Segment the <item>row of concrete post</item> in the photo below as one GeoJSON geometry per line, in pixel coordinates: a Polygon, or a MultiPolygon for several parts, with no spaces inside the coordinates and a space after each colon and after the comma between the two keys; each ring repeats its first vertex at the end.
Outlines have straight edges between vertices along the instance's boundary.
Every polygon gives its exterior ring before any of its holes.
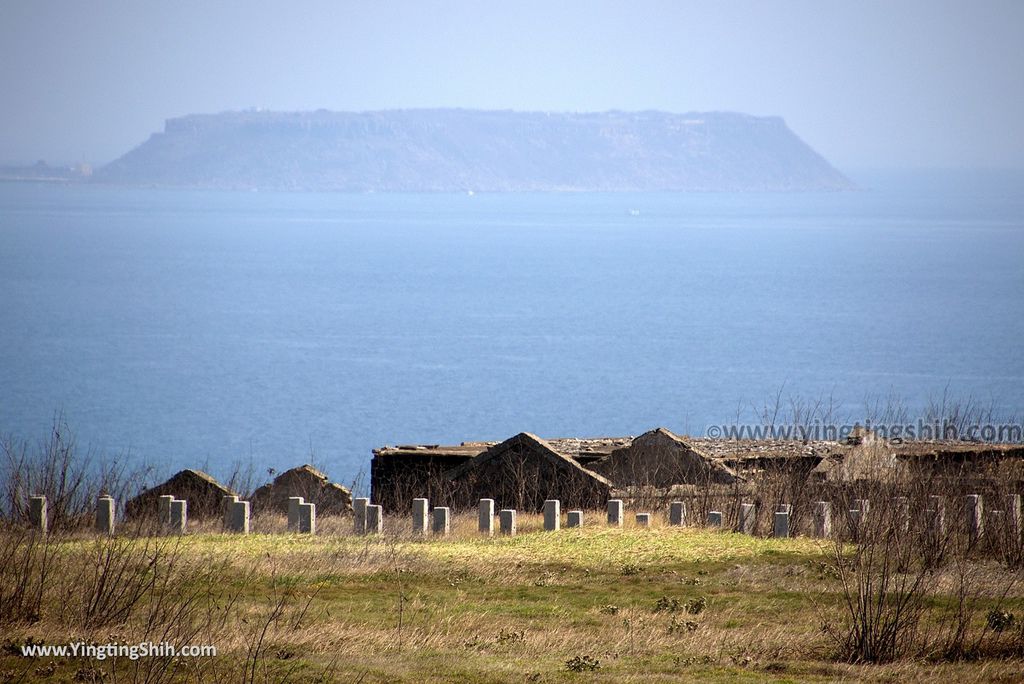
{"type": "MultiPolygon", "coordinates": [[[[430,508],[427,498],[415,498],[412,507],[412,531],[416,534],[448,535],[451,530],[451,510],[447,507],[430,508]]],[[[495,500],[481,498],[478,509],[478,528],[480,533],[494,535],[494,517],[498,517],[500,534],[516,535],[516,509],[503,509],[495,516],[495,500]]],[[[157,514],[162,527],[171,533],[182,534],[187,530],[188,507],[186,500],[164,495],[158,498],[157,514]]],[[[304,534],[316,534],[316,506],[300,497],[288,497],[288,532],[304,534]]],[[[381,506],[371,504],[369,498],[356,498],[354,502],[354,531],[358,534],[374,534],[383,532],[383,512],[381,506]]],[[[223,500],[223,522],[225,530],[248,535],[250,528],[250,505],[236,496],[225,496],[223,500]]],[[[969,540],[976,541],[984,535],[985,524],[984,503],[982,495],[970,495],[965,498],[965,522],[969,540]]],[[[1022,526],[1021,494],[1007,495],[1005,509],[989,510],[989,518],[1006,522],[1019,537],[1022,526]]],[[[113,534],[115,530],[115,500],[109,496],[101,496],[97,501],[95,513],[95,530],[102,534],[113,534]]],[[[812,536],[823,538],[832,536],[832,503],[824,501],[815,502],[812,514],[812,536]]],[[[927,501],[926,522],[928,533],[942,535],[945,531],[945,502],[941,496],[930,496],[927,501]]],[[[45,534],[48,527],[47,499],[41,495],[30,498],[29,519],[32,528],[45,534]]],[[[780,504],[773,515],[773,537],[790,537],[791,504],[780,504]]],[[[543,504],[544,531],[558,531],[561,520],[561,501],[551,498],[543,504]]],[[[866,520],[871,508],[867,499],[855,499],[847,517],[854,533],[866,520]]],[[[750,503],[741,503],[737,528],[741,533],[754,534],[757,508],[750,503]]],[[[910,502],[906,496],[895,499],[897,524],[900,531],[907,532],[910,527],[910,502]]],[[[607,525],[622,527],[624,519],[624,502],[618,498],[607,502],[607,525]]],[[[669,526],[684,526],[688,524],[686,504],[676,500],[669,505],[669,526]]],[[[583,510],[572,510],[567,513],[566,528],[583,527],[583,510]]],[[[708,511],[707,527],[722,528],[725,521],[722,511],[708,511]]],[[[652,513],[638,512],[635,519],[638,526],[650,526],[652,513]]]]}

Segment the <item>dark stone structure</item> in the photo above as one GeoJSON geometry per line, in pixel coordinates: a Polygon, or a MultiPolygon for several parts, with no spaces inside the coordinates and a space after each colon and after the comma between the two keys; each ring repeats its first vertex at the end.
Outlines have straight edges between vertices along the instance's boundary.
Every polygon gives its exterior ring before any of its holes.
{"type": "Polygon", "coordinates": [[[163,495],[171,495],[180,500],[188,500],[188,515],[192,518],[223,517],[223,497],[237,494],[209,475],[201,471],[187,469],[179,472],[163,483],[148,489],[126,503],[125,508],[125,515],[129,518],[144,516],[157,516],[157,499],[163,495]]]}
{"type": "Polygon", "coordinates": [[[451,502],[451,484],[444,473],[471,460],[493,443],[474,442],[451,446],[432,445],[387,447],[374,450],[371,465],[371,500],[388,511],[409,510],[414,498],[426,498],[434,505],[444,505],[451,502]]]}
{"type": "Polygon", "coordinates": [[[560,499],[565,509],[602,509],[608,499],[682,501],[706,485],[730,489],[734,494],[751,489],[772,492],[772,500],[755,502],[772,512],[776,503],[813,495],[821,500],[856,494],[861,482],[893,478],[940,478],[958,490],[995,495],[994,482],[1011,491],[1024,491],[1024,444],[883,440],[864,430],[853,439],[834,440],[734,439],[688,438],[659,427],[638,437],[543,439],[524,432],[504,442],[465,442],[456,446],[433,445],[388,447],[375,450],[371,468],[373,500],[392,512],[409,512],[413,498],[427,497],[433,505],[465,510],[476,507],[480,498],[495,498],[496,507],[539,512],[545,499],[560,499]]]}
{"type": "Polygon", "coordinates": [[[602,475],[620,487],[645,487],[666,488],[681,484],[732,484],[741,478],[730,467],[712,458],[693,445],[664,428],[657,428],[634,439],[629,446],[618,449],[602,459],[588,465],[591,470],[602,475]]]}
{"type": "Polygon", "coordinates": [[[349,514],[353,512],[351,491],[339,484],[331,482],[326,475],[309,464],[305,464],[287,471],[276,477],[273,482],[262,486],[253,493],[250,500],[254,514],[271,511],[287,514],[289,497],[303,497],[305,502],[315,504],[317,516],[349,514]]]}
{"type": "Polygon", "coordinates": [[[521,433],[501,443],[493,446],[444,474],[452,485],[452,498],[457,508],[469,508],[482,498],[493,498],[498,508],[512,508],[522,511],[540,511],[546,499],[557,499],[568,508],[595,508],[603,506],[611,494],[612,483],[602,476],[583,467],[573,459],[561,453],[545,440],[529,433],[521,433]]]}

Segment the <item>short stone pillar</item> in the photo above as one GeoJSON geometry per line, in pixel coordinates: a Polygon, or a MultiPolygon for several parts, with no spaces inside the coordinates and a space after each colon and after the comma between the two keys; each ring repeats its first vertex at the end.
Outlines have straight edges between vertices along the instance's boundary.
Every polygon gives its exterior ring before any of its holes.
{"type": "Polygon", "coordinates": [[[494,520],[495,504],[494,499],[480,499],[478,507],[478,531],[488,536],[492,536],[494,532],[494,520]]]}
{"type": "Polygon", "coordinates": [[[360,534],[379,534],[383,532],[383,513],[381,505],[376,505],[366,504],[362,509],[362,522],[360,534]]]}
{"type": "Polygon", "coordinates": [[[169,527],[171,523],[171,503],[176,498],[172,495],[162,495],[158,497],[157,504],[157,515],[159,524],[164,527],[169,527]]]}
{"type": "Polygon", "coordinates": [[[709,511],[707,523],[709,527],[717,528],[721,528],[723,525],[723,513],[720,511],[709,511]]]}
{"type": "Polygon", "coordinates": [[[288,532],[293,533],[299,532],[300,524],[300,507],[305,503],[303,497],[297,496],[288,497],[287,522],[287,528],[288,532]]]}
{"type": "Polygon", "coordinates": [[[184,534],[187,529],[187,500],[173,499],[170,503],[170,521],[168,529],[172,534],[184,534]]]}
{"type": "Polygon", "coordinates": [[[1006,507],[1006,524],[1007,532],[1014,543],[1020,541],[1022,526],[1022,498],[1020,494],[1007,495],[1005,503],[1006,507]]]}
{"type": "Polygon", "coordinates": [[[987,508],[984,512],[986,516],[985,528],[987,531],[987,535],[998,535],[1005,531],[1005,521],[1006,517],[1004,511],[996,509],[987,508]]]}
{"type": "Polygon", "coordinates": [[[756,519],[756,506],[753,504],[741,504],[740,508],[739,531],[744,534],[754,534],[756,519]]]}
{"type": "Polygon", "coordinates": [[[560,500],[549,499],[544,501],[543,507],[544,527],[544,531],[558,531],[560,528],[560,500]]]}
{"type": "Polygon", "coordinates": [[[435,535],[448,536],[450,533],[451,522],[450,521],[450,509],[447,507],[435,507],[433,510],[433,525],[432,530],[435,535]]]}
{"type": "Polygon", "coordinates": [[[423,535],[427,534],[428,530],[429,502],[427,498],[414,498],[412,502],[412,532],[416,535],[423,535]]]}
{"type": "Polygon", "coordinates": [[[501,535],[514,536],[516,533],[516,525],[517,511],[513,509],[503,509],[499,511],[499,524],[501,535]]]}
{"type": "Polygon", "coordinates": [[[831,503],[826,501],[819,501],[815,503],[813,518],[813,533],[815,538],[827,538],[832,536],[832,514],[831,503]]]}
{"type": "Polygon", "coordinates": [[[98,534],[113,535],[115,528],[115,502],[113,498],[109,496],[102,496],[98,498],[95,514],[95,529],[98,534]]]}
{"type": "Polygon", "coordinates": [[[651,513],[641,512],[643,513],[636,513],[636,523],[638,527],[649,527],[651,520],[651,513]]]}
{"type": "Polygon", "coordinates": [[[928,533],[937,540],[942,539],[945,535],[945,502],[943,497],[933,495],[928,497],[926,513],[926,521],[928,533]]]}
{"type": "Polygon", "coordinates": [[[984,533],[984,512],[983,499],[981,495],[973,494],[965,497],[965,516],[968,538],[971,543],[977,542],[984,533]]]}
{"type": "Polygon", "coordinates": [[[583,510],[573,510],[567,512],[567,528],[581,528],[583,525],[583,510]]]}
{"type": "Polygon", "coordinates": [[[791,535],[789,531],[790,525],[790,513],[787,511],[777,511],[774,513],[773,536],[776,538],[787,538],[791,535]]]}
{"type": "Polygon", "coordinates": [[[307,534],[316,535],[316,508],[315,504],[302,502],[299,506],[298,527],[297,531],[302,534],[307,534]]]}
{"type": "Polygon", "coordinates": [[[862,511],[858,509],[851,509],[848,513],[849,526],[850,530],[850,534],[855,540],[860,538],[861,530],[863,525],[864,515],[862,511]]]}
{"type": "Polygon", "coordinates": [[[30,497],[29,506],[29,522],[33,531],[45,535],[48,533],[48,511],[47,498],[43,496],[30,497]]]}
{"type": "Polygon", "coordinates": [[[239,498],[237,495],[224,495],[222,498],[222,518],[223,528],[229,531],[233,530],[234,504],[238,502],[239,498]]]}
{"type": "Polygon", "coordinates": [[[356,498],[353,500],[354,520],[354,534],[364,534],[368,532],[368,514],[369,498],[356,498]]]}
{"type": "Polygon", "coordinates": [[[623,501],[618,499],[612,499],[607,501],[607,524],[611,526],[622,527],[624,516],[624,510],[623,501]]]}
{"type": "Polygon", "coordinates": [[[895,530],[899,534],[908,534],[910,527],[910,501],[908,497],[904,496],[899,496],[894,498],[894,511],[893,522],[895,530]]]}
{"type": "Polygon", "coordinates": [[[250,531],[250,501],[242,501],[236,499],[231,506],[231,515],[228,529],[232,532],[247,535],[250,531]]]}
{"type": "Polygon", "coordinates": [[[670,526],[684,526],[686,523],[686,506],[684,502],[678,501],[670,502],[669,517],[669,522],[670,526]]]}

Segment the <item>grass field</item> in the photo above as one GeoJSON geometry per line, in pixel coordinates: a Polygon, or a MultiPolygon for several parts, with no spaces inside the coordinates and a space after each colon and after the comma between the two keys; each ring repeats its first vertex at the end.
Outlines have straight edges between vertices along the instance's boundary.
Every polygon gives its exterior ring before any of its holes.
{"type": "MultiPolygon", "coordinates": [[[[56,562],[37,615],[1,626],[0,682],[93,681],[585,682],[732,681],[1023,681],[1024,663],[1016,650],[995,658],[949,660],[924,654],[881,666],[843,663],[823,625],[841,626],[846,618],[831,544],[808,539],[773,540],[697,529],[588,527],[545,534],[539,517],[521,516],[519,536],[482,538],[475,533],[475,515],[456,516],[453,535],[446,539],[418,539],[392,534],[363,538],[325,528],[318,536],[255,534],[244,537],[199,532],[178,538],[96,540],[85,536],[52,541],[56,562]],[[82,659],[22,657],[20,647],[27,643],[59,644],[75,641],[135,643],[145,641],[216,645],[219,655],[209,658],[82,659]],[[118,576],[127,597],[96,585],[105,566],[109,585],[118,576]],[[150,587],[132,602],[131,577],[150,587]],[[112,621],[90,602],[113,611],[125,609],[112,621]]],[[[927,599],[934,608],[922,626],[942,637],[944,607],[957,603],[955,585],[937,576],[927,599]]],[[[972,570],[975,586],[1007,587],[1011,570],[980,560],[972,570]]],[[[1024,599],[1003,596],[999,608],[1024,615],[1024,599]]],[[[974,613],[972,628],[984,629],[985,611],[974,613]]]]}

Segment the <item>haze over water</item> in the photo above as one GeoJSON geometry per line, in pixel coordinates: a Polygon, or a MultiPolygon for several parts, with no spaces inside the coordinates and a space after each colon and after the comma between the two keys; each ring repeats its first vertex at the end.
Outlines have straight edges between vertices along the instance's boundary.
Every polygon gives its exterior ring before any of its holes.
{"type": "Polygon", "coordinates": [[[989,175],[977,183],[944,176],[860,179],[866,191],[834,194],[647,194],[357,195],[226,193],[0,184],[0,432],[43,438],[56,410],[63,409],[81,444],[163,468],[204,467],[223,476],[238,462],[283,469],[314,458],[339,482],[355,479],[376,445],[503,438],[524,430],[551,437],[637,434],[658,425],[696,436],[784,389],[806,398],[832,394],[845,414],[860,415],[865,395],[896,393],[913,409],[944,392],[994,403],[1019,417],[1024,400],[1024,203],[1019,176],[989,175]]]}

